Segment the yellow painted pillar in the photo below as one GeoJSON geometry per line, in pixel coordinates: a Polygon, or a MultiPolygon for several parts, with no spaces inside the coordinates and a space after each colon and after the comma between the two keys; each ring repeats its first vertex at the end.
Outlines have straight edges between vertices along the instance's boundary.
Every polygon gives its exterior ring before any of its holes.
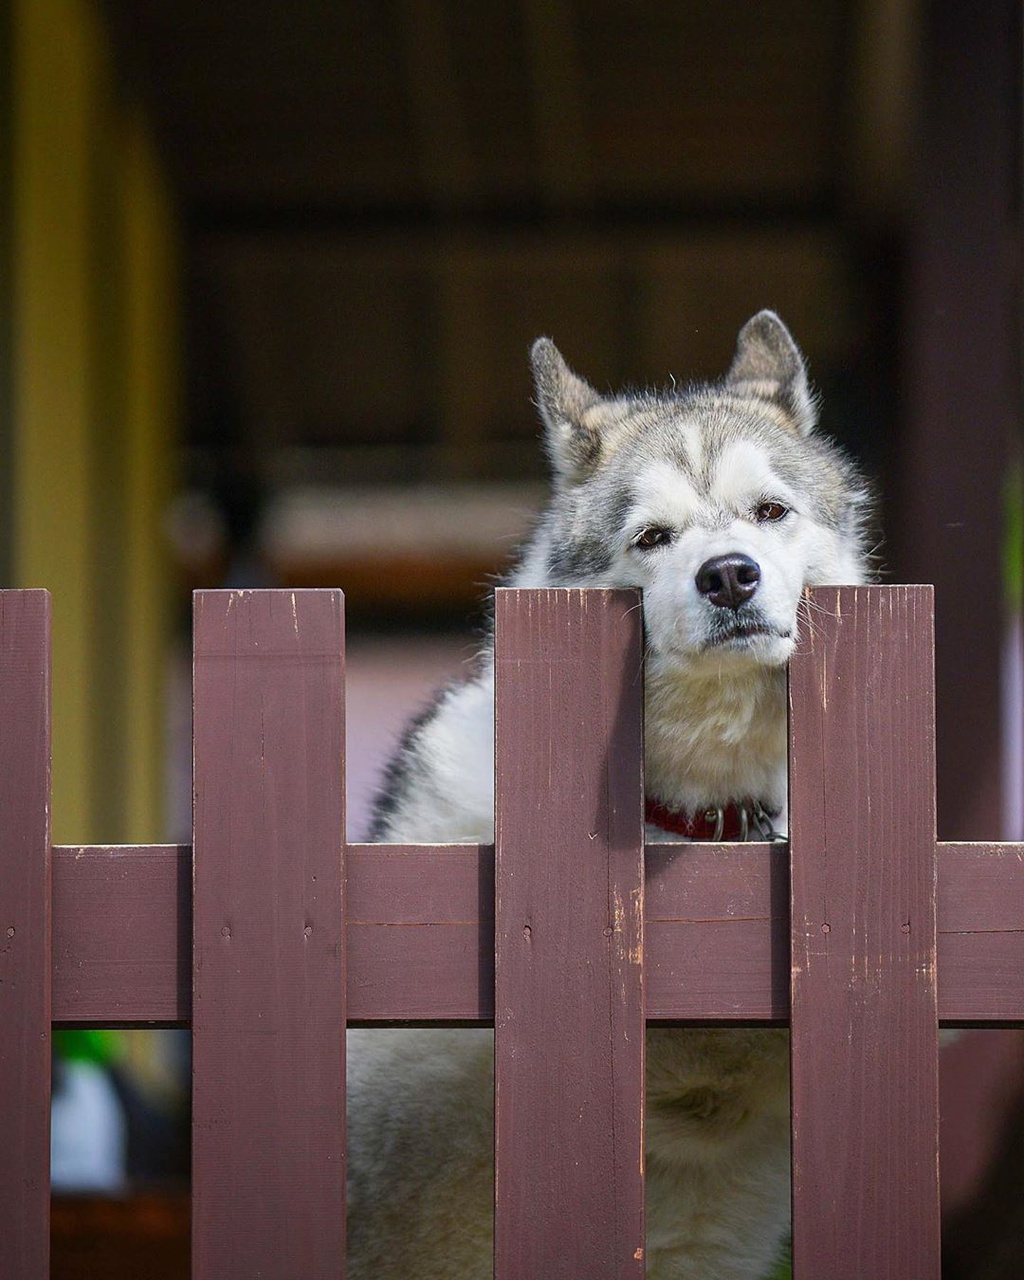
{"type": "Polygon", "coordinates": [[[11,556],[14,585],[48,587],[53,595],[54,659],[53,831],[57,842],[98,838],[94,831],[89,683],[92,667],[93,518],[90,510],[92,378],[90,341],[92,153],[100,66],[100,34],[94,13],[76,0],[12,0],[11,370],[12,466],[11,556]]]}
{"type": "Polygon", "coordinates": [[[170,628],[170,575],[162,541],[179,404],[177,253],[172,205],[146,127],[118,98],[100,11],[91,0],[9,0],[11,39],[10,256],[11,262],[8,491],[12,496],[5,537],[10,583],[50,588],[54,599],[54,714],[53,822],[58,843],[163,839],[164,747],[164,672],[170,628]]]}

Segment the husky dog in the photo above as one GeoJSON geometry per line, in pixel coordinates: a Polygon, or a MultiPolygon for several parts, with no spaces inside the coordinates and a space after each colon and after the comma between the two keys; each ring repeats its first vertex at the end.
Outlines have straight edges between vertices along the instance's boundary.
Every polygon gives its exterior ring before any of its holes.
{"type": "MultiPolygon", "coordinates": [[[[815,433],[817,409],[800,352],[778,316],[763,310],[742,328],[731,367],[722,382],[605,398],[570,370],[550,339],[539,339],[531,351],[537,398],[553,470],[553,498],[509,583],[516,586],[642,587],[646,651],[645,734],[648,838],[760,838],[786,829],[786,663],[798,643],[798,604],[805,586],[865,582],[867,489],[835,445],[815,433]]],[[[350,1277],[354,1280],[484,1280],[492,1275],[492,1034],[484,1030],[351,1031],[349,1038],[350,1277]]],[[[647,1275],[654,1280],[762,1280],[776,1259],[789,1222],[788,1042],[784,1031],[651,1028],[647,1035],[647,1275]]],[[[408,731],[378,800],[372,839],[393,843],[493,840],[493,663],[486,654],[476,676],[449,688],[408,731]]]]}

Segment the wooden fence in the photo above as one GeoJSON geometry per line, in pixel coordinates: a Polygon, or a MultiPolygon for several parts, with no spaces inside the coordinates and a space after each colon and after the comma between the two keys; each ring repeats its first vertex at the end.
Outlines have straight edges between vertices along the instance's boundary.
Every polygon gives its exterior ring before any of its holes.
{"type": "Polygon", "coordinates": [[[347,1022],[496,1025],[496,1280],[638,1280],[643,1275],[642,1070],[644,1021],[792,1025],[794,1261],[797,1280],[938,1280],[937,1024],[1024,1024],[1024,845],[935,843],[932,621],[930,587],[817,589],[791,673],[791,843],[643,845],[641,622],[635,592],[499,590],[496,608],[496,846],[345,845],[343,619],[341,592],[201,592],[196,599],[194,643],[194,846],[52,847],[49,835],[49,600],[45,592],[0,592],[0,1269],[7,1280],[48,1277],[48,1130],[51,1025],[192,1026],[194,1055],[192,1273],[195,1280],[340,1280],[344,1267],[344,1029],[347,1022]]]}

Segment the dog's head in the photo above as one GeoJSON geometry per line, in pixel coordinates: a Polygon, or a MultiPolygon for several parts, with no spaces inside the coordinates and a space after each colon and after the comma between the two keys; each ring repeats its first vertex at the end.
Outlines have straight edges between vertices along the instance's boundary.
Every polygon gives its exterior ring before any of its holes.
{"type": "Polygon", "coordinates": [[[742,327],[731,367],[720,383],[605,398],[570,370],[550,339],[539,339],[531,351],[537,397],[554,471],[555,495],[520,579],[530,583],[643,588],[649,649],[665,662],[784,664],[795,648],[798,603],[805,586],[860,583],[866,576],[864,533],[867,496],[864,484],[838,448],[816,432],[817,409],[800,352],[780,318],[764,310],[742,327]]]}

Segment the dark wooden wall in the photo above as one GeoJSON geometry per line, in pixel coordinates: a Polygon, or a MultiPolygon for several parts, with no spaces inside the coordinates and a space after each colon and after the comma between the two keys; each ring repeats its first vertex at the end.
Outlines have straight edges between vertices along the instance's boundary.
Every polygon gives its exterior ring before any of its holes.
{"type": "Polygon", "coordinates": [[[1003,540],[1007,527],[1006,484],[1011,458],[1022,454],[1020,387],[1021,302],[1020,93],[1021,57],[1020,5],[1011,0],[989,0],[972,7],[970,21],[954,0],[935,0],[927,7],[924,115],[914,214],[909,228],[905,342],[906,419],[897,499],[893,506],[893,566],[899,580],[935,583],[937,619],[939,830],[944,837],[1013,838],[1004,828],[1002,734],[1004,710],[1002,670],[1009,616],[1003,581],[1003,540]]]}

